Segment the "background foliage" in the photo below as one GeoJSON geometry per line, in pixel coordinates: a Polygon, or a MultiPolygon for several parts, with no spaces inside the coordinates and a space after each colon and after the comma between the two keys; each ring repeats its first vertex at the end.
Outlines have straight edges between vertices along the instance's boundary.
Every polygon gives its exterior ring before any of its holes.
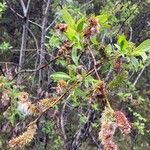
{"type": "Polygon", "coordinates": [[[8,144],[11,139],[23,134],[22,138],[24,149],[55,150],[61,149],[68,150],[102,149],[101,139],[99,139],[98,135],[100,131],[102,118],[108,100],[111,106],[115,110],[121,110],[126,116],[131,124],[132,129],[128,137],[124,138],[119,131],[115,131],[115,141],[120,149],[148,150],[150,146],[149,140],[150,136],[149,131],[149,108],[150,104],[149,99],[149,74],[150,28],[150,4],[148,1],[122,0],[107,0],[103,1],[95,0],[91,1],[85,0],[39,1],[15,1],[0,0],[0,5],[0,102],[0,149],[11,149],[16,141],[8,144]],[[93,17],[98,23],[93,25],[90,21],[93,17]],[[102,85],[106,84],[106,90],[102,85]],[[33,123],[36,122],[36,127],[33,123]]]}

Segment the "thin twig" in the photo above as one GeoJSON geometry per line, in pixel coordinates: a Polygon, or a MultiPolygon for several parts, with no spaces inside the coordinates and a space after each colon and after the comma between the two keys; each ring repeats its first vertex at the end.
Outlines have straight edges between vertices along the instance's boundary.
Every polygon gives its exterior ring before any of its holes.
{"type": "MultiPolygon", "coordinates": [[[[79,81],[77,81],[71,85],[66,91],[67,92],[65,92],[52,104],[54,105],[58,103],[59,101],[60,103],[60,100],[66,96],[77,84],[78,86],[79,81]]],[[[43,114],[47,112],[51,107],[50,105],[50,107],[44,110],[38,117],[38,118],[35,119],[34,122],[37,123],[37,121],[41,118],[43,114]]]]}
{"type": "Polygon", "coordinates": [[[132,41],[133,34],[133,30],[131,26],[130,27],[130,34],[129,41],[132,41]]]}
{"type": "Polygon", "coordinates": [[[28,26],[26,26],[27,29],[33,38],[33,39],[35,42],[36,50],[38,51],[39,50],[38,43],[38,42],[34,34],[28,26]]]}
{"type": "Polygon", "coordinates": [[[45,68],[46,67],[51,63],[60,57],[58,56],[56,56],[56,57],[47,63],[47,64],[40,66],[36,69],[28,69],[22,70],[16,73],[16,74],[13,78],[12,80],[14,80],[17,75],[21,73],[28,72],[35,72],[45,68]]]}
{"type": "Polygon", "coordinates": [[[133,83],[134,87],[135,86],[140,78],[146,67],[145,65],[138,75],[133,83]]]}
{"type": "MultiPolygon", "coordinates": [[[[5,0],[8,7],[13,13],[21,19],[24,19],[24,17],[20,14],[14,10],[8,1],[9,0],[5,0]]],[[[32,24],[35,25],[41,29],[42,28],[41,25],[40,25],[37,23],[29,19],[28,21],[32,24]]]]}
{"type": "Polygon", "coordinates": [[[84,8],[87,7],[87,5],[88,5],[94,1],[95,0],[92,0],[88,2],[81,7],[79,8],[82,9],[84,8]]]}
{"type": "Polygon", "coordinates": [[[5,63],[14,65],[18,66],[18,64],[13,62],[0,62],[0,64],[7,64],[5,63]]]}
{"type": "Polygon", "coordinates": [[[113,73],[112,69],[110,69],[106,76],[105,81],[106,82],[108,82],[112,75],[112,71],[113,73]]]}
{"type": "Polygon", "coordinates": [[[68,139],[67,138],[65,131],[64,124],[64,114],[67,102],[65,101],[63,105],[60,117],[60,123],[63,136],[64,140],[68,139]]]}
{"type": "Polygon", "coordinates": [[[101,144],[99,144],[97,140],[94,135],[93,135],[91,131],[90,130],[89,134],[91,138],[97,147],[97,150],[102,150],[102,148],[101,144]]]}
{"type": "Polygon", "coordinates": [[[46,31],[50,30],[48,29],[52,27],[56,20],[57,20],[59,16],[56,16],[56,17],[53,21],[46,29],[46,31]]]}
{"type": "MultiPolygon", "coordinates": [[[[28,10],[25,5],[23,0],[20,0],[20,1],[23,11],[24,16],[26,17],[27,15],[28,10]]],[[[27,1],[30,2],[30,0],[27,1]]],[[[29,8],[29,7],[28,6],[28,8],[29,8]]]]}
{"type": "Polygon", "coordinates": [[[94,55],[90,48],[89,49],[89,50],[93,59],[94,67],[96,75],[98,80],[100,80],[100,77],[97,71],[96,66],[96,60],[94,55]]]}

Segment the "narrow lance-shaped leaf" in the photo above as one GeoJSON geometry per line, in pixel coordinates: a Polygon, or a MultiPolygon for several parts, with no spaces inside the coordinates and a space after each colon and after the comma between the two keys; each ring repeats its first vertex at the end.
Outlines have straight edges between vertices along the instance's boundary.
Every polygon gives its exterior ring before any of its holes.
{"type": "Polygon", "coordinates": [[[68,26],[74,26],[75,23],[74,20],[70,14],[67,10],[67,9],[64,8],[62,11],[62,15],[63,13],[62,17],[66,24],[67,22],[68,26]]]}
{"type": "Polygon", "coordinates": [[[136,56],[142,55],[145,51],[146,52],[150,51],[150,39],[148,39],[144,41],[134,50],[133,55],[136,56]]]}
{"type": "Polygon", "coordinates": [[[138,50],[149,51],[150,49],[150,39],[148,39],[144,41],[135,49],[138,50]]]}
{"type": "Polygon", "coordinates": [[[73,38],[75,34],[75,31],[72,27],[68,26],[67,31],[63,34],[66,35],[67,39],[68,38],[72,43],[74,39],[73,38]]]}
{"type": "Polygon", "coordinates": [[[81,32],[83,29],[84,24],[85,20],[85,17],[83,17],[77,21],[77,23],[76,28],[77,32],[81,32]]]}
{"type": "Polygon", "coordinates": [[[78,65],[79,56],[77,56],[77,49],[75,48],[73,48],[71,54],[73,62],[77,65],[78,65]]]}
{"type": "Polygon", "coordinates": [[[62,79],[67,80],[71,78],[69,75],[63,72],[56,72],[52,74],[51,77],[52,79],[57,80],[61,80],[62,79]]]}

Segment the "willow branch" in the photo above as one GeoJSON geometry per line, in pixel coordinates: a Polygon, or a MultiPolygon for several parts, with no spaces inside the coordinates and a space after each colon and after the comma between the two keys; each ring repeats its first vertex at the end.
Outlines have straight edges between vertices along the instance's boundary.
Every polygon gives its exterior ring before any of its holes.
{"type": "Polygon", "coordinates": [[[97,63],[96,62],[95,56],[94,55],[90,48],[89,49],[89,50],[91,54],[93,61],[94,65],[94,69],[98,80],[100,80],[100,77],[97,71],[96,66],[97,63]]]}

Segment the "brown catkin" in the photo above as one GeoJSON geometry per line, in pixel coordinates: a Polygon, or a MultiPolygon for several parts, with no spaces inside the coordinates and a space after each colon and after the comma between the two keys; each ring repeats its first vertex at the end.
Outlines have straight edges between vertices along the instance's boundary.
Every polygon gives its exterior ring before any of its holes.
{"type": "Polygon", "coordinates": [[[120,111],[115,111],[114,114],[114,116],[116,120],[116,122],[119,128],[122,133],[123,134],[127,135],[128,134],[131,132],[131,127],[128,120],[124,114],[120,111]]]}
{"type": "Polygon", "coordinates": [[[116,150],[118,149],[117,145],[113,142],[113,137],[117,126],[113,121],[112,123],[104,124],[102,124],[101,129],[99,133],[99,136],[101,140],[103,147],[104,150],[116,150]]]}

